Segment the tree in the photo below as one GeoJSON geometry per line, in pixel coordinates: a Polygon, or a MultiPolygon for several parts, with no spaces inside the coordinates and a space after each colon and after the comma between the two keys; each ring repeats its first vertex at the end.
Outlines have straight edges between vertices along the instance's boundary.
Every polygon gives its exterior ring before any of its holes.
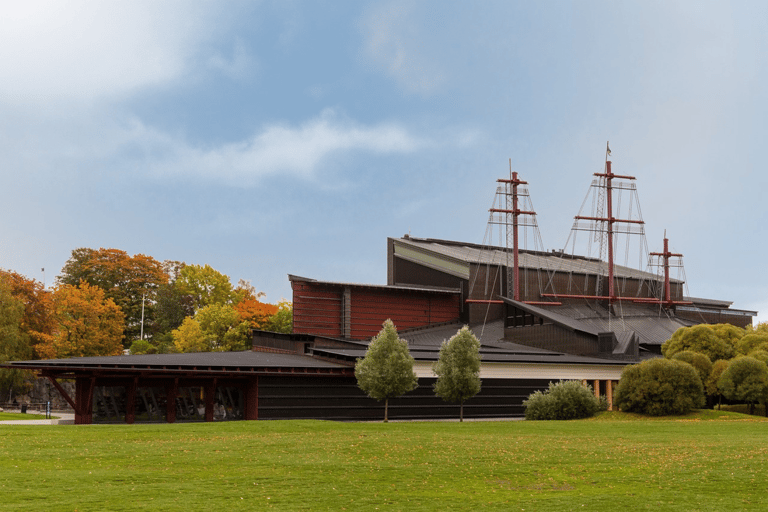
{"type": "Polygon", "coordinates": [[[44,289],[42,283],[24,276],[15,272],[0,270],[0,278],[8,283],[11,295],[22,303],[24,307],[23,315],[21,321],[21,330],[27,337],[33,351],[31,356],[38,356],[35,347],[42,342],[49,339],[53,331],[54,323],[52,316],[52,302],[51,293],[44,289]]]}
{"type": "Polygon", "coordinates": [[[154,322],[152,332],[153,336],[169,332],[179,327],[186,317],[194,315],[194,309],[193,298],[189,295],[184,293],[182,289],[173,282],[163,284],[159,287],[155,295],[154,314],[154,322]]]}
{"type": "Polygon", "coordinates": [[[709,358],[705,354],[689,351],[682,351],[674,354],[671,359],[682,361],[689,364],[695,368],[703,384],[706,382],[712,369],[713,364],[709,358]]]}
{"type": "Polygon", "coordinates": [[[705,391],[707,395],[718,398],[718,410],[721,402],[722,393],[718,385],[718,381],[723,372],[727,369],[729,362],[725,360],[719,360],[714,363],[711,371],[705,383],[705,391]]]}
{"type": "Polygon", "coordinates": [[[269,317],[265,325],[264,330],[273,332],[290,334],[292,331],[293,311],[291,302],[284,299],[278,302],[277,307],[278,309],[276,313],[269,317]]]}
{"type": "Polygon", "coordinates": [[[379,401],[385,400],[384,422],[388,422],[388,402],[389,398],[397,397],[417,387],[419,379],[413,370],[414,360],[409,352],[407,342],[399,338],[394,324],[389,319],[384,322],[382,330],[371,340],[364,358],[357,361],[355,367],[355,374],[359,388],[369,396],[379,401]]]}
{"type": "MultiPolygon", "coordinates": [[[[30,358],[32,354],[29,338],[22,328],[25,307],[22,301],[12,296],[10,280],[7,276],[0,275],[0,363],[15,360],[25,360],[30,358]]],[[[12,395],[14,389],[24,385],[30,375],[26,372],[16,369],[0,369],[0,388],[3,397],[8,390],[12,395]]]]}
{"type": "Polygon", "coordinates": [[[621,410],[627,412],[634,412],[656,416],[679,414],[685,414],[704,405],[704,396],[702,383],[695,369],[689,364],[677,360],[654,358],[635,365],[626,366],[616,389],[615,401],[621,410]]]}
{"type": "Polygon", "coordinates": [[[172,334],[175,347],[180,352],[208,352],[212,351],[212,346],[210,342],[209,337],[205,334],[200,326],[199,322],[192,317],[186,317],[178,329],[173,330],[172,334]]]}
{"type": "Polygon", "coordinates": [[[738,343],[745,334],[745,329],[743,329],[734,325],[726,323],[722,323],[718,324],[709,324],[709,326],[715,333],[717,337],[735,349],[738,343]]]}
{"type": "Polygon", "coordinates": [[[228,304],[233,303],[241,296],[233,290],[229,277],[213,269],[209,264],[203,266],[197,265],[185,265],[180,271],[176,283],[180,290],[191,297],[192,304],[194,311],[213,304],[228,304]]]}
{"type": "Polygon", "coordinates": [[[86,248],[79,248],[72,251],[72,255],[66,263],[57,279],[58,284],[78,286],[82,280],[93,286],[103,289],[107,298],[111,298],[122,311],[125,318],[125,330],[124,347],[128,347],[134,338],[138,338],[142,329],[142,305],[145,326],[151,324],[153,317],[153,306],[157,289],[163,284],[168,282],[168,276],[162,264],[153,258],[142,254],[130,256],[123,250],[101,248],[97,250],[86,248]]]}
{"type": "Polygon", "coordinates": [[[237,312],[241,320],[248,322],[253,329],[265,330],[272,316],[279,312],[277,305],[260,302],[258,299],[249,297],[235,304],[234,308],[237,312]]]}
{"type": "Polygon", "coordinates": [[[53,313],[56,324],[54,332],[49,341],[39,345],[38,351],[46,358],[60,358],[119,355],[123,351],[122,341],[125,322],[123,313],[111,298],[107,298],[104,291],[97,286],[93,286],[84,281],[78,286],[60,285],[53,292],[53,313]]]}
{"type": "Polygon", "coordinates": [[[544,391],[535,391],[522,403],[525,407],[525,420],[566,420],[586,418],[592,416],[601,409],[601,405],[590,386],[584,386],[578,381],[562,381],[557,383],[550,382],[548,389],[544,391]]]}
{"type": "MultiPolygon", "coordinates": [[[[754,413],[754,403],[759,402],[765,402],[768,395],[768,366],[763,362],[748,356],[740,356],[731,361],[718,380],[718,386],[724,396],[730,400],[746,402],[750,404],[750,414],[754,413]]],[[[766,404],[766,416],[768,416],[768,404],[766,404]]]]}
{"type": "Polygon", "coordinates": [[[440,350],[438,360],[433,366],[433,372],[438,376],[434,388],[435,394],[448,402],[460,402],[460,421],[463,421],[463,405],[466,400],[476,395],[481,390],[480,369],[480,343],[468,327],[464,326],[449,340],[443,343],[440,350]]]}
{"type": "Polygon", "coordinates": [[[722,359],[731,359],[735,353],[735,347],[731,343],[719,338],[711,326],[702,324],[691,327],[684,327],[677,330],[670,339],[665,342],[662,346],[662,353],[665,357],[670,358],[676,353],[688,350],[705,354],[712,362],[722,359]]]}
{"type": "Polygon", "coordinates": [[[743,355],[747,355],[756,350],[764,350],[768,349],[768,332],[762,332],[758,331],[758,332],[749,333],[741,338],[737,345],[737,352],[743,355]]]}
{"type": "Polygon", "coordinates": [[[187,317],[178,329],[174,330],[172,334],[176,349],[182,352],[199,352],[247,350],[250,346],[250,327],[247,322],[241,321],[237,312],[229,305],[213,304],[199,310],[194,317],[187,317]]]}

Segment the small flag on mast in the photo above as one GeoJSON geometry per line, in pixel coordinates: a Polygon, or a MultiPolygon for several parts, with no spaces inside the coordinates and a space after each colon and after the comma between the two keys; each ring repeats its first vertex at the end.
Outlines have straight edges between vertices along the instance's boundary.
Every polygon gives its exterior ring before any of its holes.
{"type": "Polygon", "coordinates": [[[611,156],[611,151],[609,146],[609,142],[607,142],[607,155],[611,156]]]}

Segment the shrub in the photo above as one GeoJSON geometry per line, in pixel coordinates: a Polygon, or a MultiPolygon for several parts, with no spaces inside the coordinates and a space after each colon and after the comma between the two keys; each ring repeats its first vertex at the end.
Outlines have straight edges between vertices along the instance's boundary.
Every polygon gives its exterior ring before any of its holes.
{"type": "Polygon", "coordinates": [[[537,391],[530,395],[528,399],[523,402],[526,420],[564,420],[586,418],[592,416],[601,409],[601,404],[594,394],[591,387],[582,385],[579,381],[561,381],[557,383],[550,383],[548,389],[543,392],[537,391]]]}
{"type": "Polygon", "coordinates": [[[678,414],[685,414],[704,405],[704,394],[702,382],[694,367],[687,363],[675,360],[657,358],[626,367],[623,372],[616,390],[615,402],[622,411],[658,416],[678,414]]]}

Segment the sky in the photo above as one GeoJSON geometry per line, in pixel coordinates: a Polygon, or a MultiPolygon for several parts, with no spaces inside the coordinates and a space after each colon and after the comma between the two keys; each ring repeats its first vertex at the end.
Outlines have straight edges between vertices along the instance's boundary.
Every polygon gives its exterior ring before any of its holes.
{"type": "Polygon", "coordinates": [[[482,243],[498,177],[509,176],[509,165],[528,183],[545,249],[563,249],[595,172],[603,171],[606,141],[610,141],[614,173],[635,176],[650,251],[661,251],[665,231],[673,252],[683,253],[689,295],[733,301],[734,308],[760,311],[759,321],[768,321],[768,291],[764,148],[768,135],[768,2],[550,0],[546,2],[358,1],[200,1],[62,2],[4,2],[0,8],[0,266],[52,285],[74,248],[103,247],[214,267],[236,281],[247,279],[272,302],[292,297],[288,274],[329,281],[386,284],[386,238],[405,235],[482,243]]]}

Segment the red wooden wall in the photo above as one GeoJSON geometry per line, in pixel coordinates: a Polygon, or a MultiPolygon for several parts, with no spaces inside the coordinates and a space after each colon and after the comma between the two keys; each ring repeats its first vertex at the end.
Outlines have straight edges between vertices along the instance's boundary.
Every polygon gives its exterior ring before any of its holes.
{"type": "Polygon", "coordinates": [[[370,339],[380,331],[385,320],[391,319],[399,331],[409,329],[458,320],[460,316],[460,294],[425,290],[408,290],[382,287],[293,280],[293,325],[294,333],[311,334],[360,340],[370,339]],[[345,290],[349,298],[345,302],[345,290]]]}

